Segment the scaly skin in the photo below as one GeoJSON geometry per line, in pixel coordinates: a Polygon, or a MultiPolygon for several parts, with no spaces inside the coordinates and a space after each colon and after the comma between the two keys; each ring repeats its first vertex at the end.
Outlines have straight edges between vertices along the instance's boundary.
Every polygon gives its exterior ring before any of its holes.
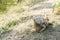
{"type": "Polygon", "coordinates": [[[45,30],[48,25],[48,21],[49,21],[48,17],[41,17],[41,19],[38,15],[34,20],[34,24],[36,29],[36,32],[41,32],[45,30]]]}

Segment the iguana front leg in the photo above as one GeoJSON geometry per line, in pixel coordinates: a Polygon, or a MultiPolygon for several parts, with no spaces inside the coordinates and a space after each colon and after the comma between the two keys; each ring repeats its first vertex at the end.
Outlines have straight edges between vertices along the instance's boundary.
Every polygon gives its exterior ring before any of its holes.
{"type": "Polygon", "coordinates": [[[41,25],[44,27],[39,31],[41,32],[45,30],[46,28],[46,26],[45,25],[41,25]]]}

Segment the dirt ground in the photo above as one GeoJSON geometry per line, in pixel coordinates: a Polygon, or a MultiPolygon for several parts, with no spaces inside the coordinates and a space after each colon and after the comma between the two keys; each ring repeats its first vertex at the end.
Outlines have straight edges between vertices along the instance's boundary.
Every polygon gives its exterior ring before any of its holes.
{"type": "MultiPolygon", "coordinates": [[[[23,21],[26,20],[26,22],[23,22],[21,23],[19,22],[19,24],[15,26],[15,25],[14,28],[7,32],[4,32],[3,34],[0,34],[1,36],[0,36],[0,40],[60,40],[60,15],[54,15],[54,14],[53,15],[51,11],[52,10],[52,5],[51,4],[54,4],[52,3],[52,0],[48,0],[43,2],[43,3],[48,3],[48,4],[42,4],[42,3],[39,3],[37,4],[32,7],[33,9],[30,10],[30,11],[25,11],[21,14],[20,13],[15,14],[14,12],[12,13],[12,11],[11,12],[12,14],[11,15],[10,14],[6,14],[6,15],[0,17],[4,17],[2,19],[0,19],[1,22],[0,23],[0,26],[2,26],[2,24],[4,23],[4,25],[9,22],[8,21],[10,21],[12,19],[13,20],[17,19],[18,20],[22,21],[22,20],[20,20],[20,18],[18,18],[22,16],[22,17],[24,17],[28,19],[25,19],[23,21]],[[47,15],[51,23],[52,21],[54,21],[53,25],[47,27],[47,29],[44,31],[40,33],[34,32],[31,31],[33,28],[32,27],[33,27],[33,20],[31,19],[31,16],[34,16],[34,15],[47,15]],[[7,22],[5,23],[6,20],[7,22]],[[41,8],[43,6],[43,8],[41,8]],[[2,22],[1,20],[3,20],[2,22]],[[50,4],[48,5],[48,4],[50,4]],[[48,7],[46,8],[46,7],[48,7]],[[27,17],[27,16],[29,16],[27,17]],[[41,5],[42,5],[42,6],[41,5]],[[44,6],[43,5],[44,5],[44,6]]],[[[16,6],[17,9],[20,9],[16,6]]],[[[9,11],[12,10],[12,8],[9,11]]],[[[15,8],[14,8],[15,9],[15,8]]],[[[7,12],[8,13],[8,12],[7,12]]]]}

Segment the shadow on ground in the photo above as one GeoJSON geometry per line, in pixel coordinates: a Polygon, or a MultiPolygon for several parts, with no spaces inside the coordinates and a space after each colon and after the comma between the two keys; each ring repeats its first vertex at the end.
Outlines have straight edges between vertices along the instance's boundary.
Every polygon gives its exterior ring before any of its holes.
{"type": "Polygon", "coordinates": [[[60,29],[59,31],[60,27],[60,24],[57,24],[54,28],[53,26],[55,25],[49,25],[46,29],[46,30],[40,33],[35,32],[31,33],[33,32],[30,32],[30,29],[22,30],[21,32],[17,31],[13,31],[11,30],[10,32],[6,32],[6,34],[4,33],[5,34],[1,34],[3,35],[2,38],[4,40],[8,40],[6,39],[10,40],[8,39],[13,40],[11,39],[16,40],[57,40],[55,39],[59,40],[60,38],[58,38],[60,35],[60,29]]]}
{"type": "Polygon", "coordinates": [[[38,4],[40,5],[34,8],[31,9],[33,10],[37,10],[46,9],[50,9],[54,7],[50,4],[52,3],[41,3],[43,4],[38,4]]]}
{"type": "Polygon", "coordinates": [[[46,0],[33,0],[31,5],[34,6],[34,5],[40,3],[41,2],[48,1],[46,0]]]}

